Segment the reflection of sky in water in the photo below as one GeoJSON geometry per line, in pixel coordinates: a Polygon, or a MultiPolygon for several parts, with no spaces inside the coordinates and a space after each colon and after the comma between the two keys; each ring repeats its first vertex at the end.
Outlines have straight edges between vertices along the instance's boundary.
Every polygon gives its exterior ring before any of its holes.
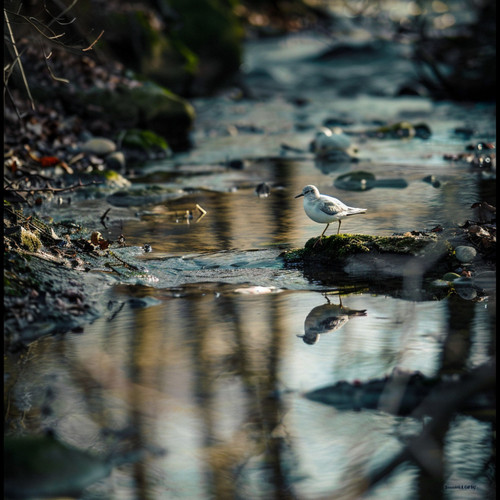
{"type": "MultiPolygon", "coordinates": [[[[123,422],[131,402],[138,403],[146,440],[167,450],[167,455],[153,460],[150,472],[158,491],[168,490],[179,498],[204,498],[214,485],[209,478],[211,474],[226,474],[248,498],[259,498],[273,491],[267,454],[274,435],[284,440],[280,458],[282,466],[293,468],[294,491],[308,499],[342,487],[349,491],[356,487],[360,472],[367,471],[401,448],[398,436],[420,431],[421,423],[373,411],[341,411],[303,398],[301,393],[344,380],[349,381],[383,377],[394,369],[419,370],[429,376],[435,375],[442,341],[447,333],[447,301],[413,302],[369,294],[345,295],[342,301],[345,307],[367,310],[367,316],[351,318],[340,330],[322,335],[316,345],[307,345],[296,335],[303,334],[305,316],[315,307],[327,302],[320,292],[292,291],[256,296],[232,294],[217,296],[213,293],[175,298],[164,295],[161,289],[148,293],[161,299],[160,304],[146,309],[123,309],[110,323],[103,317],[87,328],[84,335],[70,335],[65,357],[92,373],[107,388],[100,404],[107,421],[123,422]],[[265,400],[280,392],[276,414],[266,409],[265,400]],[[132,387],[129,361],[133,356],[139,376],[132,387]]],[[[414,470],[409,466],[374,491],[370,498],[409,498],[414,470]]],[[[486,342],[484,329],[485,305],[478,304],[472,344],[486,342]]],[[[483,424],[468,426],[468,443],[479,443],[487,432],[483,424]]],[[[451,437],[450,452],[453,462],[468,469],[457,455],[456,444],[451,437]]],[[[70,429],[74,416],[70,410],[60,421],[60,429],[70,429]]],[[[473,347],[477,364],[485,361],[486,355],[483,345],[473,347]]],[[[337,295],[328,295],[333,304],[339,304],[337,295]]],[[[127,295],[115,295],[114,300],[123,300],[127,295]]],[[[79,400],[77,386],[72,399],[79,400]]]]}
{"type": "MultiPolygon", "coordinates": [[[[444,307],[442,302],[427,302],[415,303],[381,296],[355,295],[343,300],[343,305],[355,309],[367,309],[367,317],[352,317],[347,324],[334,333],[322,335],[317,345],[311,346],[296,342],[292,347],[295,353],[294,360],[300,363],[302,369],[298,370],[293,366],[289,369],[285,378],[291,386],[300,390],[309,390],[316,387],[341,380],[365,380],[373,377],[378,378],[390,373],[395,366],[408,370],[419,370],[430,377],[435,373],[437,358],[440,348],[438,341],[447,332],[443,317],[444,307]]],[[[324,302],[324,298],[318,293],[307,294],[301,293],[289,298],[290,310],[295,312],[288,317],[292,331],[304,327],[299,317],[308,313],[309,309],[324,302]]],[[[330,299],[337,304],[338,299],[334,296],[330,299]]]]}

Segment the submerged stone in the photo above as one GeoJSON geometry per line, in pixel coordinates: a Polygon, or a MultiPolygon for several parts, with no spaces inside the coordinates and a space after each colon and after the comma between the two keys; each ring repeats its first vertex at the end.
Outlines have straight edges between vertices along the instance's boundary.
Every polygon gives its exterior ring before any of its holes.
{"type": "Polygon", "coordinates": [[[58,496],[80,496],[86,487],[107,476],[111,471],[111,463],[108,463],[85,451],[74,448],[50,436],[23,436],[15,437],[9,436],[5,438],[4,449],[5,459],[4,478],[4,492],[11,498],[47,497],[58,496]]]}
{"type": "Polygon", "coordinates": [[[341,175],[335,179],[334,184],[338,189],[353,191],[365,191],[377,187],[403,189],[409,186],[406,180],[402,178],[386,179],[376,179],[374,174],[370,172],[360,171],[351,172],[341,175]]]}
{"type": "Polygon", "coordinates": [[[442,279],[447,282],[450,282],[460,278],[460,275],[456,274],[458,273],[449,272],[445,274],[442,279]]]}

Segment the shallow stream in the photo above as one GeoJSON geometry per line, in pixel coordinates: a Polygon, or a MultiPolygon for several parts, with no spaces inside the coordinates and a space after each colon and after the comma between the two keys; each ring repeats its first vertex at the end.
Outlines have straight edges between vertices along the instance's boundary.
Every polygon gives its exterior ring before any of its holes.
{"type": "MultiPolygon", "coordinates": [[[[304,393],[344,380],[365,382],[402,370],[437,376],[450,356],[468,370],[489,360],[495,341],[495,289],[476,302],[455,294],[441,300],[411,301],[375,292],[359,281],[353,286],[309,278],[299,269],[285,268],[279,256],[284,249],[301,247],[325,228],[308,219],[297,196],[308,183],[354,207],[368,208],[366,214],[343,221],[341,232],[381,235],[454,227],[474,217],[470,205],[481,200],[496,205],[494,183],[489,173],[459,161],[444,160],[444,155],[463,153],[467,144],[496,141],[494,105],[435,103],[423,97],[390,98],[391,88],[381,95],[342,96],[330,88],[334,63],[313,63],[309,56],[325,46],[321,40],[303,38],[250,44],[247,50],[248,83],[260,93],[255,101],[227,96],[193,101],[198,115],[192,151],[136,169],[133,190],[152,185],[167,190],[160,202],[140,198],[117,203],[116,198],[77,201],[57,209],[61,220],[77,208],[84,223],[97,220],[110,207],[104,237],[115,239],[123,233],[127,245],[118,255],[144,269],[131,282],[113,278],[99,297],[107,312],[78,333],[43,338],[34,344],[24,373],[19,374],[16,397],[50,387],[51,414],[41,419],[65,442],[97,452],[109,452],[116,442],[137,442],[149,453],[136,464],[114,468],[111,478],[93,485],[82,498],[248,499],[295,498],[306,500],[361,497],[362,478],[401,450],[408,436],[419,434],[424,421],[373,410],[339,409],[307,399],[304,393]],[[358,150],[356,162],[316,161],[308,145],[325,120],[352,120],[344,129],[358,150]],[[373,139],[361,134],[383,122],[425,122],[433,132],[429,139],[373,139]],[[314,344],[305,343],[305,326],[321,320],[321,311],[337,311],[341,300],[344,308],[367,311],[365,315],[353,316],[336,331],[321,333],[314,344]],[[360,191],[339,190],[334,183],[338,175],[362,170],[372,173],[377,180],[403,179],[407,187],[376,187],[360,191]],[[260,198],[254,190],[263,181],[271,187],[270,196],[260,198]],[[454,132],[461,126],[475,131],[471,139],[454,132]],[[433,185],[423,179],[434,175],[433,185]]],[[[446,469],[445,498],[487,498],[491,486],[484,472],[492,444],[492,423],[460,414],[452,421],[444,446],[446,469]]],[[[362,498],[418,499],[418,468],[408,461],[362,498]]],[[[359,81],[361,64],[341,66],[345,78],[359,81]]],[[[385,75],[389,64],[383,57],[371,66],[385,75]]],[[[39,401],[25,407],[29,426],[32,410],[48,402],[39,401]]],[[[333,223],[326,235],[337,231],[333,223]]]]}

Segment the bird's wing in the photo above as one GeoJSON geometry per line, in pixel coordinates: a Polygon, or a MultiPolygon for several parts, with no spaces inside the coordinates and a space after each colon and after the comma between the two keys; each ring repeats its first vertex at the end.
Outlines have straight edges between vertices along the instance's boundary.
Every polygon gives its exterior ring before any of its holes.
{"type": "Polygon", "coordinates": [[[320,330],[324,333],[341,328],[349,319],[347,315],[343,315],[339,316],[333,316],[325,319],[319,323],[318,328],[320,330]]]}
{"type": "Polygon", "coordinates": [[[340,212],[344,212],[347,207],[339,201],[332,198],[327,199],[322,199],[320,207],[321,211],[328,215],[334,215],[340,212]]]}

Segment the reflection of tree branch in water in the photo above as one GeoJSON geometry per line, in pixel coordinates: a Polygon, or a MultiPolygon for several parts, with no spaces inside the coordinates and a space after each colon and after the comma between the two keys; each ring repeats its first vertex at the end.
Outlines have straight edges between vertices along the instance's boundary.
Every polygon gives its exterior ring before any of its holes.
{"type": "Polygon", "coordinates": [[[352,317],[359,316],[366,316],[366,310],[354,310],[343,306],[339,292],[339,305],[332,304],[327,295],[324,294],[328,304],[315,307],[310,311],[305,320],[304,325],[305,335],[297,335],[297,337],[302,338],[305,343],[311,345],[318,342],[320,335],[326,333],[333,332],[343,327],[352,317]]]}
{"type": "MultiPolygon", "coordinates": [[[[265,481],[269,488],[269,498],[279,498],[285,500],[295,498],[292,489],[293,482],[289,468],[294,459],[283,418],[285,410],[282,398],[278,396],[280,365],[287,340],[286,331],[282,323],[285,318],[279,306],[270,307],[265,328],[256,337],[246,329],[249,311],[231,296],[218,300],[213,316],[207,317],[203,304],[195,304],[194,308],[201,308],[193,314],[193,327],[197,333],[193,351],[193,361],[196,367],[195,386],[200,413],[203,448],[205,455],[204,464],[206,476],[209,480],[208,488],[215,498],[234,498],[244,490],[249,498],[247,479],[261,466],[255,464],[255,460],[265,462],[265,481]],[[239,379],[244,389],[231,401],[231,387],[239,379]],[[233,325],[230,333],[221,324],[221,319],[233,325]],[[221,417],[225,423],[221,427],[221,417]],[[239,421],[238,426],[230,427],[239,421]]],[[[271,297],[271,301],[279,301],[278,297],[271,297]]]]}
{"type": "Polygon", "coordinates": [[[468,399],[478,394],[495,390],[496,382],[496,360],[495,358],[473,370],[457,384],[451,388],[447,385],[435,391],[427,398],[412,412],[411,416],[420,418],[424,415],[429,415],[432,419],[423,429],[421,433],[409,440],[404,449],[377,471],[368,476],[367,490],[386,478],[396,467],[409,460],[417,464],[422,474],[420,481],[420,488],[421,498],[440,498],[443,490],[445,467],[443,460],[443,446],[447,431],[456,413],[468,399]]]}
{"type": "MultiPolygon", "coordinates": [[[[366,477],[358,485],[365,493],[388,477],[396,468],[405,463],[411,462],[418,466],[417,486],[419,498],[442,498],[445,487],[447,465],[444,450],[447,434],[457,413],[467,414],[492,424],[491,431],[494,432],[494,408],[496,380],[496,356],[473,370],[466,369],[470,356],[472,324],[475,312],[475,303],[451,296],[448,301],[449,311],[448,334],[444,343],[441,358],[441,365],[438,373],[441,380],[433,387],[429,387],[429,382],[420,385],[410,382],[416,377],[400,375],[388,378],[382,392],[369,390],[368,385],[376,386],[376,381],[367,382],[367,398],[371,392],[374,406],[367,406],[420,419],[426,416],[429,420],[420,433],[407,440],[402,450],[366,477]],[[412,410],[410,405],[404,410],[403,399],[408,404],[415,405],[412,410]],[[421,393],[427,384],[427,393],[421,393]],[[450,375],[458,378],[449,379],[450,375]],[[419,394],[422,399],[418,404],[419,394]]],[[[479,476],[484,476],[490,463],[494,458],[494,451],[489,459],[485,458],[485,463],[479,476]]],[[[492,450],[496,449],[493,436],[492,450]]]]}

